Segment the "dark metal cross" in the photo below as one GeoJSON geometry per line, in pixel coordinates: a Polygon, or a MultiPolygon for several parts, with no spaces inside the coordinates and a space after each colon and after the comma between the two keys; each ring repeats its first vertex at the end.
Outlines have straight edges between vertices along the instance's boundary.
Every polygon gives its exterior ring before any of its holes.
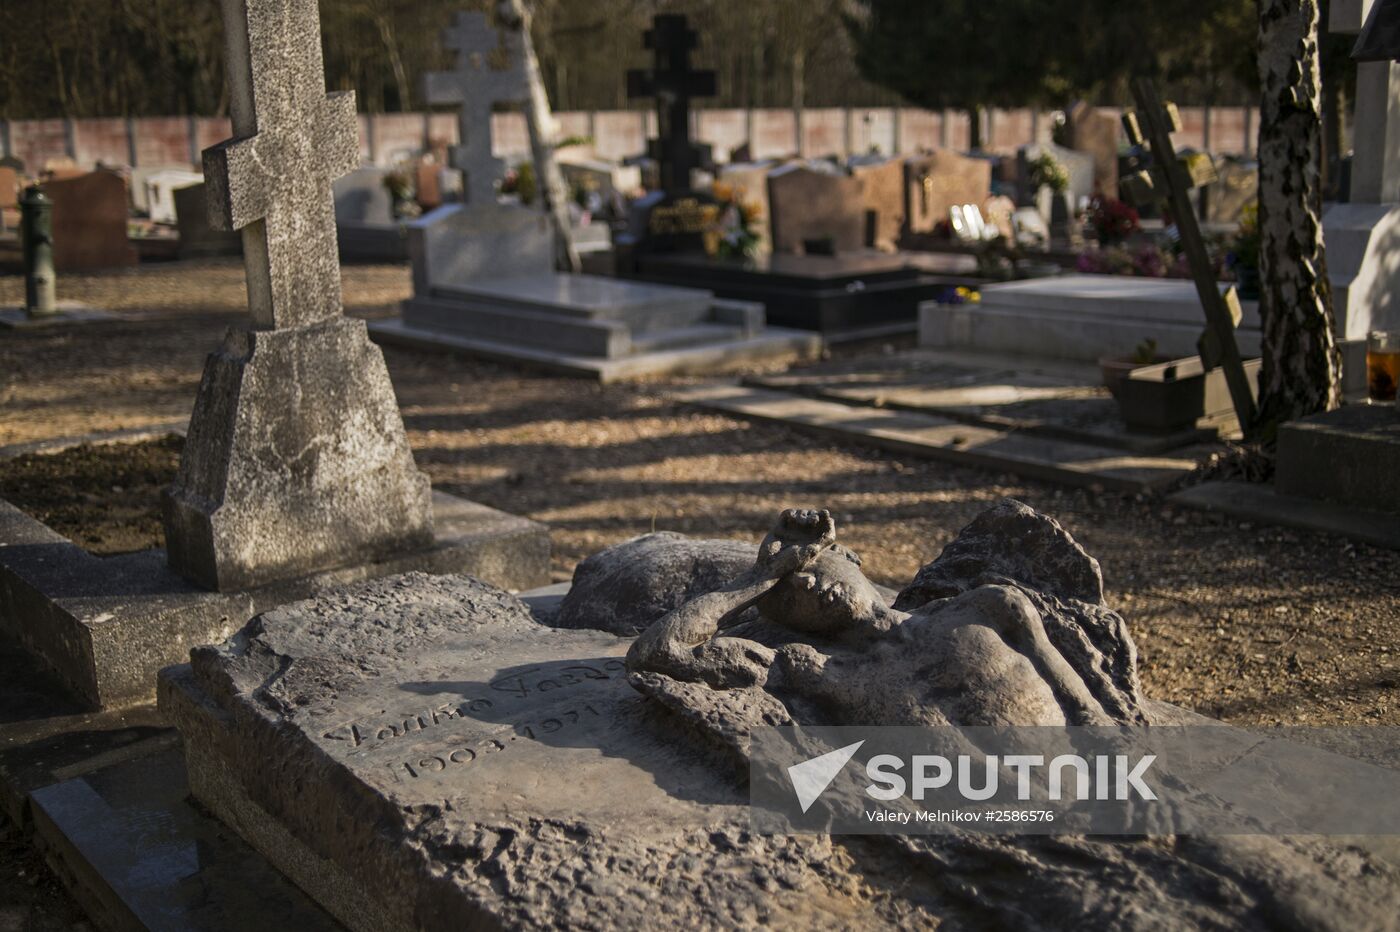
{"type": "Polygon", "coordinates": [[[493,154],[491,120],[495,105],[523,106],[529,102],[529,87],[522,63],[524,58],[521,36],[512,30],[498,30],[492,27],[483,13],[462,12],[457,14],[454,25],[443,33],[444,46],[457,53],[456,69],[449,72],[432,72],[425,75],[426,97],[431,104],[459,104],[459,144],[452,151],[452,166],[464,173],[468,204],[476,205],[495,203],[495,182],[505,174],[505,164],[493,154]],[[504,56],[504,62],[492,61],[494,56],[504,56]]]}
{"type": "Polygon", "coordinates": [[[274,329],[307,326],[339,317],[342,307],[332,181],[359,166],[359,131],[353,92],[326,95],[317,0],[223,0],[233,139],[203,152],[211,223],[220,229],[242,230],[250,311],[256,327],[274,329]]]}
{"type": "Polygon", "coordinates": [[[1170,135],[1182,128],[1175,104],[1163,104],[1151,79],[1139,78],[1132,83],[1138,110],[1126,113],[1122,120],[1131,146],[1150,146],[1152,165],[1125,180],[1131,197],[1140,204],[1154,199],[1169,206],[1205,312],[1207,327],[1198,345],[1205,368],[1223,368],[1235,411],[1245,436],[1250,436],[1255,424],[1256,398],[1234,335],[1243,315],[1235,287],[1221,293],[1189,194],[1192,188],[1216,180],[1214,167],[1208,156],[1189,159],[1178,158],[1170,135]]]}
{"type": "Polygon", "coordinates": [[[689,190],[692,169],[707,167],[707,149],[693,143],[690,134],[690,105],[692,98],[714,96],[718,92],[714,71],[698,71],[691,68],[690,54],[698,45],[698,33],[688,28],[686,17],[680,15],[664,14],[655,16],[652,29],[645,33],[645,47],[655,52],[655,66],[652,71],[632,70],[627,74],[629,98],[656,97],[659,124],[658,138],[650,141],[649,154],[659,163],[661,188],[669,193],[689,190]]]}

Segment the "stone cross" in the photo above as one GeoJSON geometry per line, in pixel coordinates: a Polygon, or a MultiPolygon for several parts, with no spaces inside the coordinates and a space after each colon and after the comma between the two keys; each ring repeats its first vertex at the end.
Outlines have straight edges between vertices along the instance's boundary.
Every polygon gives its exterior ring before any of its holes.
{"type": "Polygon", "coordinates": [[[493,109],[496,104],[528,105],[530,90],[522,65],[523,51],[519,34],[510,30],[498,31],[490,26],[485,14],[462,12],[443,34],[444,46],[457,53],[456,70],[449,72],[432,72],[425,76],[426,96],[430,104],[455,104],[460,106],[459,127],[460,145],[453,148],[451,165],[464,173],[468,204],[476,205],[494,203],[496,195],[495,183],[505,172],[505,164],[493,155],[491,123],[493,109]],[[499,54],[508,57],[504,68],[493,68],[492,56],[499,54]]]}
{"type": "Polygon", "coordinates": [[[1394,203],[1400,200],[1400,65],[1396,61],[1395,46],[1400,39],[1400,10],[1387,0],[1337,0],[1330,8],[1330,32],[1337,34],[1361,33],[1353,54],[1358,60],[1356,85],[1353,156],[1350,201],[1354,203],[1394,203]]]}
{"type": "Polygon", "coordinates": [[[251,589],[333,570],[371,566],[429,551],[435,541],[429,479],[416,469],[383,355],[369,339],[365,321],[343,315],[332,182],[354,168],[360,155],[353,94],[326,95],[317,0],[222,0],[235,138],[204,153],[211,212],[226,228],[242,230],[252,326],[230,328],[223,344],[206,361],[176,479],[163,496],[166,549],[170,568],[202,587],[220,591],[251,589]]]}
{"type": "Polygon", "coordinates": [[[665,14],[654,17],[653,28],[645,34],[645,48],[655,52],[655,68],[651,71],[632,70],[628,72],[628,98],[656,97],[659,122],[658,138],[650,142],[648,154],[659,163],[661,188],[669,193],[689,190],[692,169],[705,167],[705,150],[691,141],[690,102],[692,98],[714,96],[717,92],[715,73],[711,71],[696,71],[691,68],[690,53],[699,45],[696,32],[688,28],[686,18],[681,15],[665,14]]]}
{"type": "Polygon", "coordinates": [[[341,316],[342,304],[332,182],[359,165],[359,141],[354,92],[326,94],[317,0],[224,0],[233,139],[204,151],[210,222],[217,229],[242,230],[250,309],[256,328],[283,329],[317,324],[341,316]]]}
{"type": "Polygon", "coordinates": [[[1176,105],[1161,103],[1153,81],[1141,77],[1132,83],[1138,110],[1125,113],[1123,120],[1130,146],[1151,148],[1152,166],[1127,180],[1136,201],[1151,196],[1169,205],[1206,315],[1207,328],[1200,342],[1201,359],[1206,368],[1222,367],[1242,431],[1249,438],[1254,427],[1256,410],[1254,392],[1244,368],[1235,333],[1243,314],[1235,287],[1221,294],[1189,194],[1192,187],[1214,180],[1214,167],[1203,161],[1179,159],[1170,135],[1182,128],[1176,105]]]}
{"type": "Polygon", "coordinates": [[[1359,61],[1400,61],[1400,0],[1378,0],[1367,17],[1353,52],[1353,57],[1359,61]]]}

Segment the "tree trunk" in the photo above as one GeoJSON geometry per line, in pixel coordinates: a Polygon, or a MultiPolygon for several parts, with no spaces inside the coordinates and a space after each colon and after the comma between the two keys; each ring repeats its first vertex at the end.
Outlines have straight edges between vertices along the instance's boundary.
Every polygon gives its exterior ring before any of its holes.
{"type": "Polygon", "coordinates": [[[1326,268],[1321,217],[1321,88],[1317,36],[1319,13],[1317,0],[1259,0],[1262,103],[1259,133],[1260,270],[1263,359],[1260,381],[1260,437],[1269,442],[1282,422],[1333,408],[1340,404],[1340,356],[1335,341],[1331,291],[1326,268]]]}
{"type": "Polygon", "coordinates": [[[389,58],[398,97],[398,111],[407,113],[412,109],[410,84],[397,39],[391,11],[381,10],[374,13],[374,19],[389,58]]]}
{"type": "Polygon", "coordinates": [[[531,37],[531,19],[524,0],[501,0],[498,10],[500,20],[509,28],[518,30],[521,34],[525,71],[530,90],[530,103],[526,111],[527,124],[540,192],[556,231],[556,264],[562,271],[576,273],[582,271],[578,252],[573,244],[569,211],[568,190],[554,155],[555,136],[554,121],[531,37]]]}

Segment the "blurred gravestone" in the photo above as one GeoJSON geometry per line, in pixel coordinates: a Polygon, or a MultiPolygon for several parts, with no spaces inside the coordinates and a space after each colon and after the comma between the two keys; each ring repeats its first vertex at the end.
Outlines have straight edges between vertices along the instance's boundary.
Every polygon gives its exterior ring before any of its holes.
{"type": "Polygon", "coordinates": [[[818,170],[810,164],[792,163],[770,172],[768,180],[773,244],[775,253],[845,253],[859,251],[866,246],[866,228],[865,195],[859,180],[839,170],[818,170]]]}
{"type": "Polygon", "coordinates": [[[44,191],[53,203],[54,262],[57,272],[135,266],[139,257],[129,241],[128,226],[129,217],[127,185],[123,178],[114,172],[100,171],[45,182],[44,191]]]}

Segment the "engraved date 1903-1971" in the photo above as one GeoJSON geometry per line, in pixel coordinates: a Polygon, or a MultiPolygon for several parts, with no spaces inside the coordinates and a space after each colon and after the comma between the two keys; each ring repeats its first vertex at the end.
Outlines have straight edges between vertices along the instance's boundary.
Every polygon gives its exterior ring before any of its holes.
{"type": "Polygon", "coordinates": [[[427,755],[413,760],[392,763],[388,766],[397,781],[406,777],[414,779],[472,763],[479,758],[503,751],[521,737],[532,740],[538,740],[602,715],[592,704],[583,703],[577,707],[566,710],[544,719],[513,724],[514,735],[485,736],[462,744],[444,753],[427,755]]]}

